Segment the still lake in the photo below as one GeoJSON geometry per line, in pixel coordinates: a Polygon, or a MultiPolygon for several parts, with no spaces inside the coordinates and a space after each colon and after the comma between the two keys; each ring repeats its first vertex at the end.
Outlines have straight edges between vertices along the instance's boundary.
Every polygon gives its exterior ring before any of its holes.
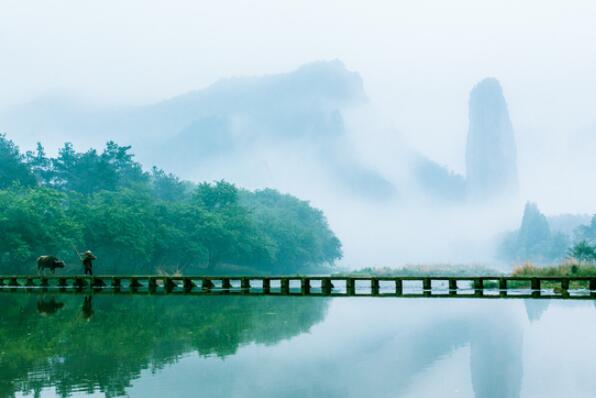
{"type": "Polygon", "coordinates": [[[596,300],[418,298],[239,296],[162,296],[53,294],[0,292],[0,397],[42,396],[221,397],[409,397],[595,397],[596,391],[596,300]]]}

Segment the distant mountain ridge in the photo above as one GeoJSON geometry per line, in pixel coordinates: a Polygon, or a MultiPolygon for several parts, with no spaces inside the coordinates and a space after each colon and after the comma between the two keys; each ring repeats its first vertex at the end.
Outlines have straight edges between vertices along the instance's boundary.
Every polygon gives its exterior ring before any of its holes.
{"type": "Polygon", "coordinates": [[[468,197],[491,196],[500,191],[510,191],[517,183],[515,164],[515,143],[506,103],[497,79],[485,79],[472,90],[470,97],[470,125],[466,152],[467,176],[458,175],[405,145],[395,159],[394,168],[403,170],[404,179],[391,177],[391,170],[384,170],[387,175],[363,162],[359,157],[359,149],[350,140],[345,114],[368,103],[360,74],[348,70],[340,60],[307,63],[292,72],[252,77],[241,77],[222,79],[203,89],[190,91],[166,100],[143,106],[97,106],[63,96],[45,97],[0,113],[0,129],[18,142],[26,142],[30,147],[36,141],[48,142],[49,135],[57,142],[69,141],[79,146],[99,146],[111,138],[121,144],[132,144],[139,160],[148,165],[154,164],[194,181],[225,179],[253,189],[268,186],[309,198],[312,191],[386,200],[390,198],[410,196],[414,201],[422,199],[434,202],[462,203],[468,197]]]}
{"type": "Polygon", "coordinates": [[[223,79],[201,90],[196,90],[147,106],[116,106],[112,107],[90,106],[64,98],[46,98],[34,101],[0,114],[0,129],[21,142],[20,136],[29,137],[29,142],[51,136],[60,141],[70,141],[80,145],[98,145],[110,138],[124,144],[132,144],[141,161],[163,167],[190,179],[213,179],[224,178],[254,187],[269,185],[276,170],[287,168],[277,180],[287,180],[286,174],[296,174],[303,169],[302,158],[322,173],[328,181],[349,192],[363,194],[367,196],[391,196],[396,189],[377,172],[366,167],[357,160],[347,142],[342,110],[366,102],[366,97],[359,73],[348,71],[339,60],[307,64],[292,72],[272,75],[223,79]],[[251,181],[241,181],[252,170],[251,181]],[[289,163],[290,159],[296,163],[293,170],[289,163]],[[264,179],[252,178],[260,175],[269,176],[264,179]]]}

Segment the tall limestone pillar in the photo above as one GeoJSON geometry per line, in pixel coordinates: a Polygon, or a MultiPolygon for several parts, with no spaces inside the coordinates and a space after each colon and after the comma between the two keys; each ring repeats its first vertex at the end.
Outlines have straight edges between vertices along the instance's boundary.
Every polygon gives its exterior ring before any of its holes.
{"type": "Polygon", "coordinates": [[[490,200],[516,195],[518,187],[517,158],[515,138],[505,99],[499,81],[493,78],[487,78],[478,83],[471,92],[469,102],[469,126],[466,150],[466,187],[468,198],[474,200],[490,200]]]}

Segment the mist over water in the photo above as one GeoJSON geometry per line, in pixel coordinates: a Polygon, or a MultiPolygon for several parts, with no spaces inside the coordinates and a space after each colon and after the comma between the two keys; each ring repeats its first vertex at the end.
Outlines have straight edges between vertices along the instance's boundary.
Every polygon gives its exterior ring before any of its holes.
{"type": "Polygon", "coordinates": [[[208,395],[229,396],[338,396],[359,397],[370,393],[380,397],[460,396],[465,397],[589,396],[594,389],[593,363],[584,359],[596,352],[596,347],[589,335],[596,319],[594,307],[590,301],[362,298],[197,296],[144,297],[101,295],[1,293],[0,302],[5,310],[0,316],[3,336],[12,340],[3,353],[5,360],[0,363],[0,392],[8,396],[39,393],[43,396],[81,396],[92,393],[109,396],[161,396],[170,394],[179,397],[208,395]]]}

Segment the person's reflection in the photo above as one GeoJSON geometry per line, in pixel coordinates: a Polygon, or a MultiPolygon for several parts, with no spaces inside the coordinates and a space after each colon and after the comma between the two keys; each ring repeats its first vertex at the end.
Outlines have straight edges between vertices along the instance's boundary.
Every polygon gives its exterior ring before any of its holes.
{"type": "Polygon", "coordinates": [[[51,315],[55,313],[64,306],[64,303],[56,301],[54,297],[48,298],[42,298],[37,301],[37,310],[40,315],[45,316],[51,315]]]}
{"type": "Polygon", "coordinates": [[[92,306],[92,297],[87,295],[84,299],[83,305],[82,306],[82,310],[83,318],[89,321],[92,316],[93,316],[94,312],[92,306]]]}

